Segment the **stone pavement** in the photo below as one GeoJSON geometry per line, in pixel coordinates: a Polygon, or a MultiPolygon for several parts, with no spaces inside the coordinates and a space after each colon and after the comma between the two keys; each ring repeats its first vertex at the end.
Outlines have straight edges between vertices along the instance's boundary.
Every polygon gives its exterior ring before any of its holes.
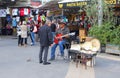
{"type": "Polygon", "coordinates": [[[115,56],[107,54],[98,54],[96,58],[96,65],[95,66],[91,68],[92,67],[88,67],[86,70],[84,66],[80,65],[78,66],[80,67],[76,68],[75,63],[70,63],[68,72],[66,76],[66,78],[119,78],[120,74],[119,76],[120,70],[119,72],[120,68],[119,66],[120,64],[120,56],[115,56]]]}
{"type": "MultiPolygon", "coordinates": [[[[56,60],[51,62],[51,65],[47,65],[47,66],[38,63],[39,47],[39,43],[38,43],[34,46],[30,46],[30,44],[26,47],[18,47],[17,44],[17,39],[16,39],[12,37],[2,37],[0,40],[0,78],[120,78],[119,75],[120,77],[120,56],[115,56],[103,53],[98,54],[96,60],[96,64],[93,68],[89,67],[88,66],[87,71],[83,66],[79,64],[79,66],[77,69],[74,62],[69,62],[68,60],[64,60],[60,57],[57,57],[56,60]]],[[[48,59],[49,59],[50,53],[49,51],[48,59]]],[[[30,43],[30,41],[27,42],[30,43]]],[[[57,52],[59,52],[58,49],[57,52]]]]}

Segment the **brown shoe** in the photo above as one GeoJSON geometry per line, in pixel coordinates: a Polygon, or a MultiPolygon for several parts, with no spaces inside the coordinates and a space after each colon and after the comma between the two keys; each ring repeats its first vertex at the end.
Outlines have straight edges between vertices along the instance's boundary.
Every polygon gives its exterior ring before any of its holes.
{"type": "Polygon", "coordinates": [[[21,47],[21,44],[18,44],[19,47],[21,47]]]}
{"type": "Polygon", "coordinates": [[[24,43],[24,47],[27,47],[26,43],[25,45],[24,43]]]}

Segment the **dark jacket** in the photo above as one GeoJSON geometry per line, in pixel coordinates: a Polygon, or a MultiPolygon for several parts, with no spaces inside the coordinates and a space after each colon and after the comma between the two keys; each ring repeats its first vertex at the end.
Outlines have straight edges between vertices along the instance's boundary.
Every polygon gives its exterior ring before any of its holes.
{"type": "Polygon", "coordinates": [[[56,31],[56,26],[53,22],[51,25],[51,31],[54,32],[56,31]]]}
{"type": "Polygon", "coordinates": [[[53,36],[51,30],[51,28],[49,26],[45,25],[41,27],[40,28],[38,33],[39,35],[40,41],[40,45],[43,46],[50,46],[53,42],[53,36]]]}
{"type": "Polygon", "coordinates": [[[34,28],[34,26],[30,26],[30,32],[33,32],[34,28]]]}

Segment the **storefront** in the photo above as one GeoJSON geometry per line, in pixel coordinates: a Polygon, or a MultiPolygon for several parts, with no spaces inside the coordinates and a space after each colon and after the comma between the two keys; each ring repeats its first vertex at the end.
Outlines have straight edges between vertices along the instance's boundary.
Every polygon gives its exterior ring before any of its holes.
{"type": "MultiPolygon", "coordinates": [[[[85,19],[90,19],[85,17],[87,17],[85,11],[84,6],[89,5],[87,4],[91,4],[88,2],[91,2],[91,0],[85,1],[87,0],[80,0],[82,1],[78,0],[80,1],[77,0],[76,2],[71,2],[66,0],[62,0],[64,1],[59,2],[59,8],[63,9],[63,14],[69,17],[66,18],[69,18],[69,22],[71,23],[72,21],[72,24],[70,24],[71,26],[69,26],[72,31],[75,27],[75,26],[79,27],[77,26],[81,26],[83,24],[84,26],[85,29],[87,27],[84,25],[86,24],[81,23],[76,22],[79,21],[82,19],[82,21],[85,20],[84,22],[87,20],[85,19]],[[82,16],[82,17],[79,16],[83,15],[82,16]]],[[[120,23],[120,0],[103,0],[106,2],[104,3],[112,7],[109,8],[113,9],[115,18],[114,21],[115,23],[116,21],[116,25],[120,25],[119,21],[120,23]]],[[[91,25],[88,24],[87,26],[89,27],[91,25]]],[[[74,30],[79,29],[77,28],[74,30]]]]}
{"type": "Polygon", "coordinates": [[[82,34],[82,36],[84,36],[86,35],[85,30],[82,29],[84,29],[85,27],[85,23],[84,25],[86,18],[87,20],[86,16],[86,12],[84,8],[85,8],[85,6],[89,4],[90,0],[76,0],[72,1],[74,0],[67,1],[69,0],[64,0],[60,2],[58,2],[59,4],[58,3],[59,9],[60,7],[63,11],[63,15],[65,15],[68,19],[68,24],[67,24],[71,32],[76,32],[76,36],[81,36],[81,35],[82,34]],[[82,33],[80,34],[81,30],[83,31],[82,32],[84,31],[84,33],[82,33]]]}
{"type": "MultiPolygon", "coordinates": [[[[78,17],[82,14],[83,15],[87,15],[85,13],[84,6],[86,6],[87,5],[89,1],[83,0],[79,1],[81,0],[77,0],[71,1],[73,0],[70,1],[64,0],[60,2],[58,2],[59,4],[59,9],[60,7],[63,11],[63,15],[68,16],[66,17],[70,20],[67,21],[72,22],[80,21],[79,20],[80,17],[78,17]]],[[[83,18],[84,18],[84,17],[83,16],[83,18]]]]}
{"type": "MultiPolygon", "coordinates": [[[[3,10],[2,12],[0,8],[1,13],[0,11],[1,15],[0,13],[1,16],[0,17],[2,21],[0,21],[0,24],[3,24],[0,26],[2,34],[3,35],[9,35],[9,33],[5,33],[8,31],[5,29],[9,28],[13,31],[14,31],[13,28],[16,28],[18,23],[18,22],[23,21],[24,21],[28,22],[30,18],[31,19],[37,20],[38,19],[39,9],[33,8],[38,6],[41,5],[41,1],[37,0],[36,1],[30,0],[20,0],[16,2],[16,4],[9,6],[9,10],[6,9],[7,12],[4,13],[8,13],[3,17],[3,10]]],[[[12,35],[12,31],[10,34],[12,35]]]]}
{"type": "Polygon", "coordinates": [[[120,24],[120,0],[105,0],[105,3],[109,5],[110,7],[109,8],[113,10],[114,20],[113,20],[116,26],[119,26],[120,24]]]}

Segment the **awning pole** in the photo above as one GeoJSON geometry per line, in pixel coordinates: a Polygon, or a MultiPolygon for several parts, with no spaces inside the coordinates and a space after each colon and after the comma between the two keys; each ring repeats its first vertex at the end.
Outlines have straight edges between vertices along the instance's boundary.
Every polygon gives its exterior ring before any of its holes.
{"type": "Polygon", "coordinates": [[[62,17],[64,14],[64,9],[62,9],[62,17]]]}

